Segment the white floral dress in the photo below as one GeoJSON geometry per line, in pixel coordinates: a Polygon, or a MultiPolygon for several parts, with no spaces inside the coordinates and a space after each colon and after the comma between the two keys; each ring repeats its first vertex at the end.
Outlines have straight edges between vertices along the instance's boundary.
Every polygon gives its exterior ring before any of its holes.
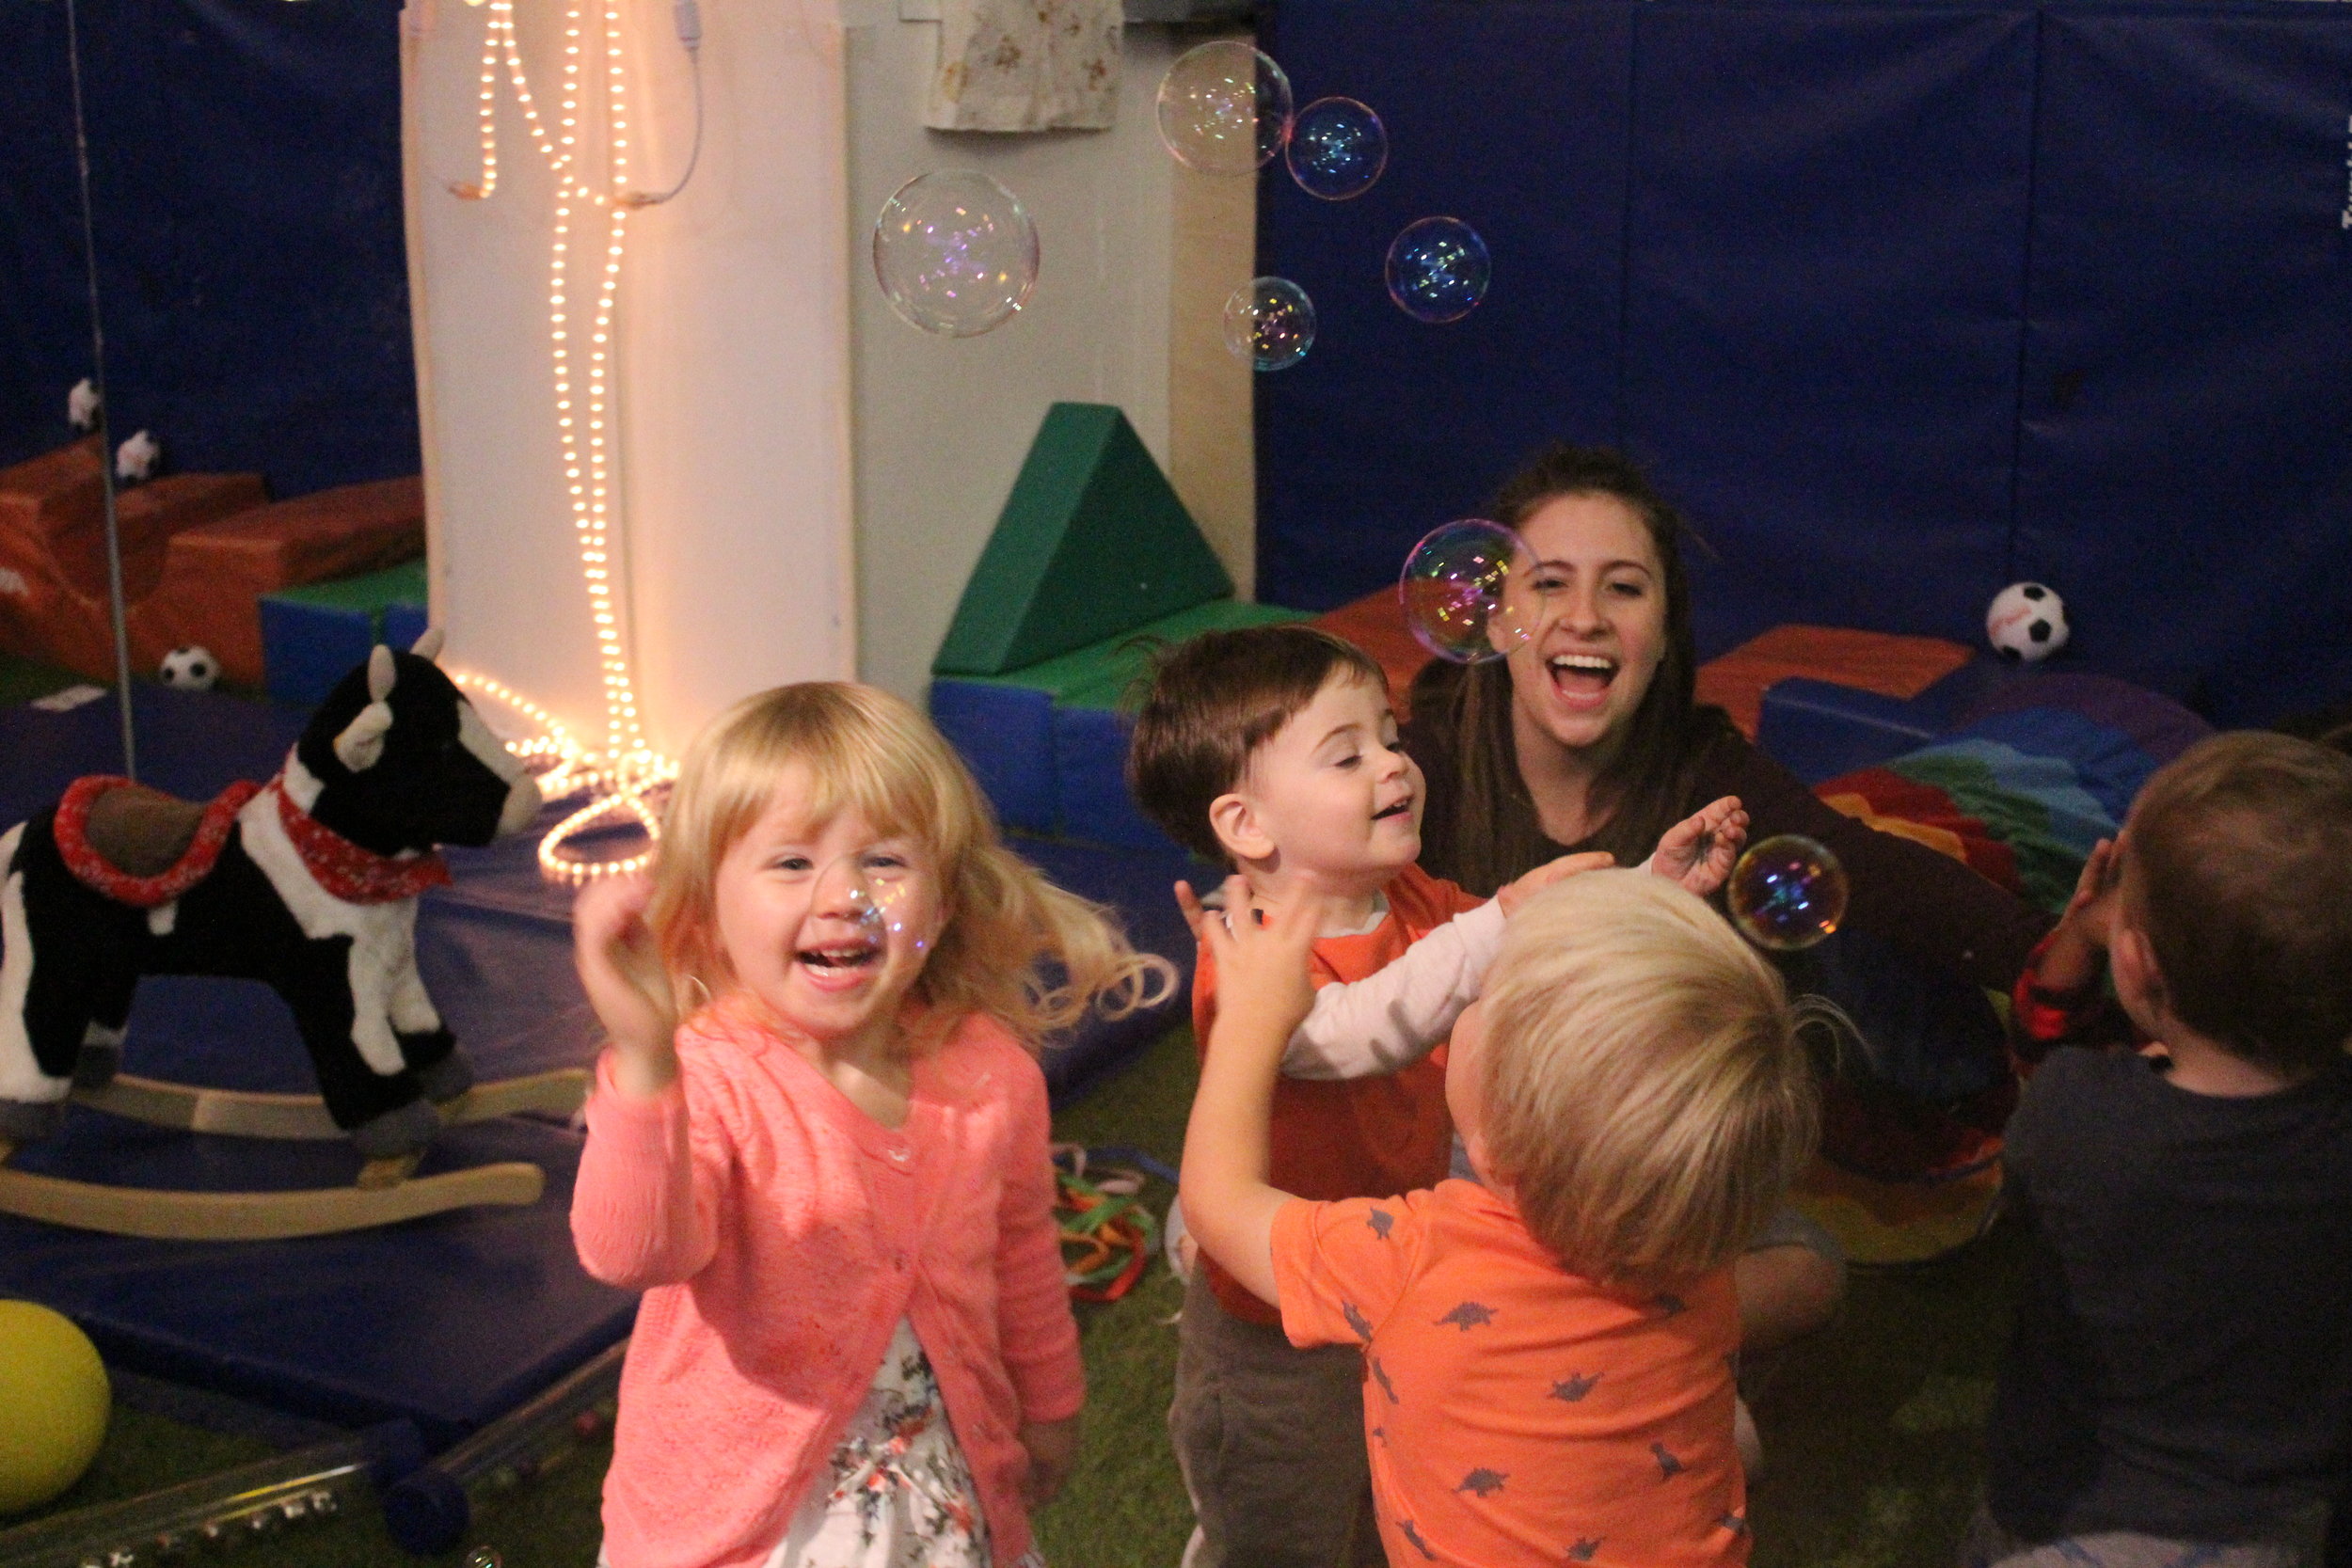
{"type": "MultiPolygon", "coordinates": [[[[829,1483],[820,1482],[796,1515],[785,1539],[768,1558],[765,1568],[991,1568],[986,1524],[969,1466],[950,1430],[943,1400],[930,1362],[909,1323],[901,1318],[860,1409],[833,1454],[829,1483]]],[[[1041,1557],[1026,1553],[1019,1568],[1043,1568],[1041,1557]]]]}

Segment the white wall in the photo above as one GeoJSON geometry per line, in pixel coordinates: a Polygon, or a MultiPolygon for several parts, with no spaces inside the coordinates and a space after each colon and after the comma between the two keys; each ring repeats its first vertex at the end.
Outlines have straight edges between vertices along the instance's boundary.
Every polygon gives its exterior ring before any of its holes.
{"type": "MultiPolygon", "coordinates": [[[[803,16],[791,0],[704,0],[702,60],[708,119],[698,171],[677,200],[633,215],[620,296],[618,455],[627,534],[625,582],[641,707],[653,743],[675,752],[709,714],[744,692],[784,680],[850,673],[854,664],[849,430],[849,267],[844,246],[846,122],[836,27],[803,16]]],[[[436,615],[451,631],[451,658],[518,687],[593,737],[603,733],[597,665],[553,425],[548,294],[552,184],[502,75],[499,87],[500,185],[489,201],[458,201],[444,185],[476,178],[479,57],[488,9],[414,0],[405,74],[410,229],[436,615]]],[[[628,0],[633,182],[661,188],[684,166],[691,128],[691,84],[664,2],[628,0]]],[[[563,12],[554,0],[522,0],[516,22],[541,114],[555,103],[563,12]]],[[[601,261],[600,227],[575,230],[573,259],[581,271],[601,261]]],[[[588,292],[575,284],[569,294],[579,321],[588,292]]]]}
{"type": "Polygon", "coordinates": [[[922,91],[936,59],[938,26],[885,15],[848,33],[855,379],[860,675],[908,696],[919,696],[965,581],[987,539],[1047,406],[1058,399],[1118,404],[1163,466],[1169,456],[1169,213],[1172,163],[1157,141],[1152,98],[1175,49],[1164,28],[1127,28],[1118,122],[1111,130],[1010,135],[928,132],[919,126],[922,91]],[[1040,282],[1025,309],[987,335],[963,341],[931,337],[898,320],[873,281],[867,246],[871,218],[898,185],[915,175],[946,166],[982,168],[1020,197],[1041,230],[1040,282]]]}
{"type": "MultiPolygon", "coordinates": [[[[899,20],[896,1],[702,0],[707,126],[700,168],[683,197],[631,218],[619,334],[628,608],[641,704],[652,740],[674,753],[710,713],[744,692],[783,680],[850,673],[919,697],[930,662],[1048,404],[1060,399],[1118,404],[1163,465],[1170,459],[1170,296],[1216,295],[1248,276],[1248,187],[1211,193],[1216,266],[1235,278],[1170,277],[1171,218],[1177,169],[1156,140],[1152,95],[1179,46],[1163,28],[1128,28],[1118,125],[1109,131],[1009,135],[928,133],[918,121],[939,27],[899,20]],[[986,169],[1022,197],[1041,230],[1041,278],[1024,312],[979,339],[936,339],[896,318],[870,274],[870,221],[891,191],[916,173],[960,166],[986,169]]],[[[451,630],[452,659],[508,681],[593,736],[602,733],[595,645],[564,498],[553,415],[547,305],[551,184],[501,75],[499,92],[501,185],[490,201],[457,201],[444,186],[475,178],[479,52],[489,12],[441,0],[416,0],[405,67],[410,236],[437,618],[451,630]]],[[[1220,436],[1177,440],[1178,482],[1240,579],[1248,575],[1248,378],[1216,350],[1216,323],[1186,309],[1175,350],[1184,410],[1212,405],[1220,436]]],[[[666,0],[628,0],[636,166],[647,185],[668,182],[684,160],[691,101],[666,0]]],[[[542,112],[552,106],[561,55],[558,0],[519,0],[516,23],[542,112]]]]}

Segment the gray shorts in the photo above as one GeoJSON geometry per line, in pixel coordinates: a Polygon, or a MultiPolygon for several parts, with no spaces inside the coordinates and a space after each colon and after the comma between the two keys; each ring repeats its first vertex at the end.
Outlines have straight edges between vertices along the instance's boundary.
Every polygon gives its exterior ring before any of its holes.
{"type": "Polygon", "coordinates": [[[1185,1560],[1188,1568],[1337,1568],[1345,1562],[1377,1563],[1383,1560],[1373,1520],[1362,1409],[1363,1356],[1354,1345],[1294,1348],[1279,1327],[1236,1319],[1219,1304],[1199,1267],[1187,1286],[1180,1330],[1179,1357],[1168,1424],[1175,1451],[1200,1526],[1185,1560]]]}

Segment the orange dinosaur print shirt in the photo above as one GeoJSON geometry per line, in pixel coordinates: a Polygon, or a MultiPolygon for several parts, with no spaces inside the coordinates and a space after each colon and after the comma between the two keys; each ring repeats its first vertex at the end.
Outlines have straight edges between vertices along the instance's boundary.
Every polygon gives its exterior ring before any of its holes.
{"type": "Polygon", "coordinates": [[[1609,1289],[1570,1274],[1533,1238],[1510,1204],[1472,1182],[1451,1180],[1395,1199],[1293,1200],[1278,1212],[1272,1238],[1283,1327],[1294,1344],[1353,1343],[1366,1347],[1365,1420],[1379,1527],[1390,1563],[1491,1568],[1584,1562],[1613,1568],[1727,1568],[1749,1560],[1744,1482],[1733,1438],[1738,1309],[1728,1268],[1664,1292],[1609,1289]]]}

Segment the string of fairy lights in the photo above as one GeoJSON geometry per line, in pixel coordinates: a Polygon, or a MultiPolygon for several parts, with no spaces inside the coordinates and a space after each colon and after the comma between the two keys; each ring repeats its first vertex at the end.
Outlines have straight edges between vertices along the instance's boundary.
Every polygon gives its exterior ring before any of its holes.
{"type": "Polygon", "coordinates": [[[628,189],[627,96],[617,0],[603,0],[596,26],[588,27],[584,0],[565,0],[564,61],[553,128],[541,115],[523,67],[511,0],[489,0],[479,81],[480,179],[449,187],[461,199],[488,199],[498,185],[496,98],[502,64],[532,141],[556,180],[548,296],[555,414],[570,512],[598,651],[606,725],[602,748],[590,748],[538,705],[496,680],[469,672],[453,676],[462,688],[512,710],[537,730],[512,749],[542,768],[538,783],[550,800],[586,792],[591,800],[550,830],[538,847],[539,864],[551,876],[575,880],[638,870],[648,863],[660,828],[647,795],[675,778],[675,764],[648,746],[644,736],[613,585],[613,537],[620,509],[614,478],[614,312],[630,211],[650,199],[628,189]],[[567,847],[593,827],[642,827],[648,844],[639,853],[603,858],[567,847]],[[605,125],[606,169],[600,182],[588,176],[582,142],[591,118],[605,125]],[[590,244],[600,231],[603,262],[575,263],[575,232],[590,244]],[[578,321],[577,294],[586,295],[585,322],[578,321]]]}

